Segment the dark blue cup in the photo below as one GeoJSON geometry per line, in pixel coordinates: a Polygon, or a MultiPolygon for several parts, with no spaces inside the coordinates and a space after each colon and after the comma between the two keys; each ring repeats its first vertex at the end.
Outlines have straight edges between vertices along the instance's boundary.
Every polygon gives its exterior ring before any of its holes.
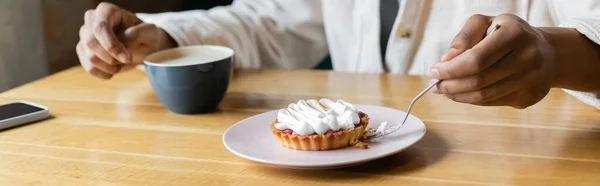
{"type": "Polygon", "coordinates": [[[160,51],[152,54],[147,57],[144,62],[148,79],[154,91],[161,103],[171,111],[180,114],[193,114],[210,112],[216,109],[222,100],[227,90],[232,75],[234,50],[222,46],[202,45],[199,46],[190,46],[182,47],[160,51]]]}

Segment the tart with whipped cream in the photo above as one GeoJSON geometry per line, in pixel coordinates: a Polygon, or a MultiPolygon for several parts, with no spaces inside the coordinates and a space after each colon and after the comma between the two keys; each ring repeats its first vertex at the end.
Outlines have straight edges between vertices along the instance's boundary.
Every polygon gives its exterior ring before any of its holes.
{"type": "Polygon", "coordinates": [[[279,110],[277,117],[271,125],[272,132],[275,136],[284,146],[292,149],[316,151],[321,150],[331,150],[355,145],[362,148],[366,148],[366,145],[360,141],[364,134],[369,121],[369,116],[365,113],[359,111],[351,104],[342,100],[333,101],[328,99],[322,99],[320,100],[299,100],[296,104],[292,103],[285,109],[279,110]]]}

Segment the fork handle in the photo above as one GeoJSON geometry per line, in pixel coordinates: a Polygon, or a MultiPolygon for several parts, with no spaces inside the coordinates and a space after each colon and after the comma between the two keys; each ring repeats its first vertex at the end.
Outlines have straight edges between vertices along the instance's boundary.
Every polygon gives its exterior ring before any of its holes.
{"type": "Polygon", "coordinates": [[[405,123],[410,113],[415,102],[420,98],[432,88],[441,82],[443,80],[435,80],[434,82],[430,84],[427,88],[420,92],[411,102],[407,111],[407,113],[402,123],[402,126],[405,123]]]}
{"type": "Polygon", "coordinates": [[[404,119],[400,125],[396,125],[395,127],[390,130],[384,130],[382,133],[375,136],[372,136],[368,138],[369,140],[372,139],[380,137],[394,132],[402,127],[405,123],[408,117],[409,116],[413,106],[417,100],[430,90],[432,88],[441,82],[443,80],[436,80],[433,82],[426,88],[417,95],[411,102],[407,111],[404,119]]]}

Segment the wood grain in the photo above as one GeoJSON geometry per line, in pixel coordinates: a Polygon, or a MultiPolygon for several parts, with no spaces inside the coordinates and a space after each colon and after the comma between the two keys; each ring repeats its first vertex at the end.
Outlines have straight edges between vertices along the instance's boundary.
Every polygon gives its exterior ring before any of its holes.
{"type": "Polygon", "coordinates": [[[397,154],[356,167],[335,170],[315,171],[291,170],[248,161],[234,155],[225,149],[221,142],[221,135],[231,125],[245,118],[262,112],[280,108],[299,99],[327,97],[344,99],[354,103],[381,105],[404,110],[414,95],[428,84],[427,77],[368,74],[358,74],[303,70],[262,70],[237,72],[219,111],[200,115],[176,115],[165,109],[154,95],[143,73],[135,70],[119,75],[111,81],[96,80],[78,67],[66,71],[0,94],[0,103],[23,99],[49,106],[53,117],[48,120],[0,132],[0,185],[59,184],[75,185],[96,184],[156,185],[302,185],[306,184],[327,185],[365,184],[382,185],[597,185],[600,181],[600,124],[600,112],[578,101],[559,90],[554,90],[539,104],[524,110],[500,107],[480,107],[455,103],[433,94],[425,95],[413,109],[414,114],[426,123],[429,131],[422,140],[412,147],[397,154]]]}

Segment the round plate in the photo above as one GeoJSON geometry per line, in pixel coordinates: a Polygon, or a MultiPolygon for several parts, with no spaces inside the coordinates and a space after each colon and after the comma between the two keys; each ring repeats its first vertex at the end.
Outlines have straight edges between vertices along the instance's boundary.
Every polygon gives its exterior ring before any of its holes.
{"type": "MultiPolygon", "coordinates": [[[[270,111],[243,120],[230,127],[223,135],[223,142],[226,148],[238,156],[251,160],[264,163],[293,168],[306,169],[325,169],[345,167],[363,163],[372,160],[384,157],[398,152],[410,146],[420,140],[424,135],[426,131],[426,127],[422,121],[413,115],[409,116],[404,126],[394,133],[376,139],[375,142],[369,143],[369,149],[364,149],[349,147],[340,149],[323,151],[309,151],[295,150],[284,147],[274,136],[271,131],[270,126],[276,117],[278,111],[270,111]]],[[[401,122],[406,113],[398,110],[379,106],[361,105],[356,105],[357,110],[361,111],[369,115],[370,119],[368,127],[376,129],[382,122],[386,121],[391,124],[401,122]]]]}

